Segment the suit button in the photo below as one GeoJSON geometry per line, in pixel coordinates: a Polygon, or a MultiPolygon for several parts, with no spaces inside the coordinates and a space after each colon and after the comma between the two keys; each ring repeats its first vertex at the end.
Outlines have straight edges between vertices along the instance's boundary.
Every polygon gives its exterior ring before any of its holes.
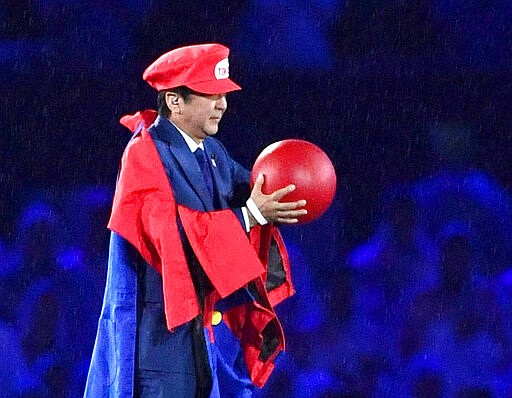
{"type": "Polygon", "coordinates": [[[220,311],[214,310],[212,316],[212,325],[215,326],[221,323],[222,319],[222,314],[220,311]]]}

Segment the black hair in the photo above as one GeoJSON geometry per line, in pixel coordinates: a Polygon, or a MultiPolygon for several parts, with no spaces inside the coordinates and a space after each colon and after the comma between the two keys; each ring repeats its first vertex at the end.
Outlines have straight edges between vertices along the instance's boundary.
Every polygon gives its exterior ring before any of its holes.
{"type": "Polygon", "coordinates": [[[171,92],[175,93],[183,98],[185,102],[188,102],[190,94],[194,93],[192,90],[185,86],[180,86],[175,88],[169,89],[165,89],[158,92],[157,98],[157,102],[158,114],[163,117],[168,118],[171,112],[168,107],[165,99],[166,93],[171,92]]]}

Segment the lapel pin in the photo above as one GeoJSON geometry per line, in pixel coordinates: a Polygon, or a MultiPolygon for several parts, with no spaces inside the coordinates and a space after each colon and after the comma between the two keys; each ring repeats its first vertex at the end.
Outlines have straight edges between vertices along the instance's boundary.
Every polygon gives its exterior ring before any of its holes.
{"type": "Polygon", "coordinates": [[[212,156],[211,160],[211,164],[212,162],[213,167],[217,167],[216,163],[214,158],[212,156]]]}

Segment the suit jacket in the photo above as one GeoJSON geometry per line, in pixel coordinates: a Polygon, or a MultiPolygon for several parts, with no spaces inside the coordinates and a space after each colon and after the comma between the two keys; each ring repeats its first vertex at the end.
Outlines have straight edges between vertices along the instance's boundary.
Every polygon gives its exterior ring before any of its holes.
{"type": "MultiPolygon", "coordinates": [[[[234,209],[228,212],[213,212],[215,206],[208,198],[201,172],[194,156],[177,130],[165,119],[158,118],[147,132],[140,123],[133,140],[140,139],[139,135],[146,133],[154,145],[170,187],[169,197],[173,197],[177,210],[168,214],[177,219],[178,232],[173,235],[175,241],[188,241],[213,285],[217,298],[227,297],[251,281],[251,286],[253,301],[240,303],[227,309],[225,319],[240,343],[252,367],[248,372],[256,385],[261,385],[265,382],[273,367],[272,363],[278,352],[284,348],[284,340],[280,326],[271,305],[293,292],[286,266],[287,258],[282,256],[274,268],[280,276],[281,283],[275,283],[276,278],[266,278],[273,283],[265,285],[266,271],[253,261],[248,263],[247,272],[233,272],[232,263],[226,268],[218,265],[219,261],[211,257],[217,252],[216,258],[230,259],[233,253],[219,250],[223,245],[221,236],[239,235],[243,232],[243,222],[240,206],[248,195],[249,172],[231,159],[221,143],[212,137],[204,140],[205,151],[212,163],[217,209],[234,209]],[[267,329],[268,341],[279,340],[269,352],[261,356],[261,329],[267,329]],[[205,249],[205,239],[210,231],[221,243],[213,244],[214,249],[205,249]],[[266,290],[273,290],[278,300],[270,300],[266,290]]],[[[168,237],[149,240],[140,245],[145,229],[139,230],[139,224],[150,225],[149,221],[132,224],[132,233],[123,227],[123,222],[129,221],[141,212],[141,202],[146,203],[146,195],[152,190],[140,190],[136,200],[126,206],[134,205],[137,211],[127,218],[127,211],[115,211],[124,205],[126,195],[117,193],[123,189],[118,182],[113,213],[109,226],[112,230],[106,290],[85,395],[92,397],[106,396],[129,397],[133,394],[137,321],[138,275],[141,257],[163,275],[166,253],[160,246],[169,241],[168,237]]],[[[172,297],[173,306],[166,308],[167,327],[175,330],[195,316],[199,308],[194,291],[185,275],[179,288],[166,288],[164,279],[164,297],[167,290],[174,294],[176,290],[183,293],[184,300],[178,302],[183,311],[175,303],[180,298],[172,297]]],[[[261,259],[268,257],[269,245],[260,243],[273,241],[284,252],[280,239],[257,240],[256,249],[261,259]]],[[[167,220],[158,212],[148,211],[147,220],[167,220]]],[[[144,175],[139,175],[135,181],[144,181],[144,175]]],[[[176,285],[176,273],[173,269],[172,279],[176,285]]],[[[167,234],[168,226],[163,224],[162,229],[167,234]]],[[[119,179],[123,180],[123,165],[119,179]]],[[[248,258],[248,251],[241,257],[248,258]]],[[[156,235],[163,234],[157,230],[156,235]]]]}

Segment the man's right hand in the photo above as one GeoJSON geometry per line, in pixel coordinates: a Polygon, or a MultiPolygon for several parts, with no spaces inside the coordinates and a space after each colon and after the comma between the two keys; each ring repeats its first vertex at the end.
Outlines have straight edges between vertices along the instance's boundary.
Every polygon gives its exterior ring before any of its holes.
{"type": "MultiPolygon", "coordinates": [[[[307,210],[302,208],[306,205],[306,200],[300,200],[292,202],[281,202],[281,199],[291,192],[295,190],[295,185],[292,184],[277,190],[267,195],[262,192],[262,188],[264,181],[264,177],[261,173],[256,180],[250,196],[262,214],[268,222],[288,224],[293,224],[299,222],[298,217],[307,214],[307,210]]],[[[258,224],[251,215],[251,227],[258,224]]]]}

